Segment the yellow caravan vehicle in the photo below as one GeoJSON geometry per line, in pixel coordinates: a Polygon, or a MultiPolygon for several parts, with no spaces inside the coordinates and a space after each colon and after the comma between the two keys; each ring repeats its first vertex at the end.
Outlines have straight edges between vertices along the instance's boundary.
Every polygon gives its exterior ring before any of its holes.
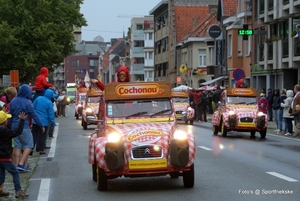
{"type": "Polygon", "coordinates": [[[193,108],[191,107],[190,106],[188,100],[188,92],[186,91],[172,91],[171,93],[175,111],[176,115],[176,119],[179,121],[183,121],[187,124],[190,123],[190,125],[193,125],[195,112],[193,108]]]}

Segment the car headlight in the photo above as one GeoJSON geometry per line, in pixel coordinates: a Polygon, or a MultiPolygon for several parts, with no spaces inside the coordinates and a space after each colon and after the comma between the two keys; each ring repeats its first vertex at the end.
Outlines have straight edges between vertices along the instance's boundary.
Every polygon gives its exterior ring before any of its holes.
{"type": "Polygon", "coordinates": [[[262,112],[260,112],[256,115],[260,116],[264,116],[265,114],[262,112]]]}
{"type": "Polygon", "coordinates": [[[176,130],[174,134],[174,138],[180,140],[188,139],[187,138],[187,133],[183,131],[179,130],[176,130]]]}
{"type": "Polygon", "coordinates": [[[229,115],[235,115],[235,112],[233,111],[229,111],[229,115]]]}
{"type": "Polygon", "coordinates": [[[82,107],[82,105],[80,104],[78,104],[78,107],[82,107]]]}
{"type": "Polygon", "coordinates": [[[189,112],[190,111],[194,109],[192,107],[188,107],[189,112]]]}
{"type": "Polygon", "coordinates": [[[87,108],[86,111],[86,113],[92,113],[94,111],[90,108],[87,108]]]}
{"type": "Polygon", "coordinates": [[[67,98],[67,101],[70,102],[70,98],[67,98]]]}
{"type": "Polygon", "coordinates": [[[108,135],[107,138],[108,142],[112,142],[115,143],[120,141],[121,140],[121,136],[117,133],[112,133],[108,135]]]}

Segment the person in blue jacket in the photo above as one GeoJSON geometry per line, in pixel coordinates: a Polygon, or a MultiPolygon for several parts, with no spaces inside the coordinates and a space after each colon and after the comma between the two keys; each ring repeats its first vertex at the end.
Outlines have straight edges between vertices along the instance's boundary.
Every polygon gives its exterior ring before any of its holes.
{"type": "MultiPolygon", "coordinates": [[[[51,100],[55,97],[53,90],[49,89],[47,89],[44,94],[44,96],[38,96],[33,102],[33,106],[37,114],[41,120],[46,131],[48,128],[48,126],[53,126],[52,127],[56,126],[54,113],[53,104],[51,100]],[[49,124],[50,121],[50,125],[49,124]]],[[[37,152],[41,155],[46,154],[45,150],[44,152],[46,141],[46,137],[47,137],[45,133],[42,133],[42,131],[39,126],[35,120],[33,120],[32,131],[34,143],[34,146],[37,152]]]]}
{"type": "Polygon", "coordinates": [[[32,150],[33,144],[33,138],[30,127],[30,118],[32,118],[40,128],[42,132],[46,132],[42,122],[37,114],[34,109],[31,100],[32,92],[30,86],[26,84],[24,84],[19,87],[17,98],[16,96],[10,103],[10,112],[12,116],[10,123],[11,129],[16,129],[18,126],[20,120],[18,116],[23,111],[27,116],[25,120],[24,127],[22,134],[14,138],[14,147],[12,156],[14,164],[15,164],[20,172],[26,172],[30,171],[26,163],[27,163],[29,155],[32,150]],[[21,152],[23,148],[22,157],[21,152]]]}

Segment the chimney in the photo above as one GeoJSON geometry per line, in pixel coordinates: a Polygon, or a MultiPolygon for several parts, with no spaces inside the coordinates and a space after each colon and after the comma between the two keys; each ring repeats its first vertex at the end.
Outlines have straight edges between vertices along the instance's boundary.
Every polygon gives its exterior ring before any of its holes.
{"type": "Polygon", "coordinates": [[[197,18],[193,18],[192,21],[193,19],[192,26],[193,29],[196,28],[199,22],[199,17],[197,18]]]}
{"type": "Polygon", "coordinates": [[[217,14],[218,9],[218,5],[209,5],[210,14],[217,14]]]}

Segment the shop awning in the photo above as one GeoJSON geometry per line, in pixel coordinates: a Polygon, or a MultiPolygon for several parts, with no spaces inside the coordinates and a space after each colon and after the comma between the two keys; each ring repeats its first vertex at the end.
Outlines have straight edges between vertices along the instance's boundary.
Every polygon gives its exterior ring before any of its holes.
{"type": "Polygon", "coordinates": [[[221,76],[212,80],[207,81],[202,83],[199,84],[203,86],[206,85],[210,85],[218,81],[221,81],[228,78],[228,76],[221,76]]]}

